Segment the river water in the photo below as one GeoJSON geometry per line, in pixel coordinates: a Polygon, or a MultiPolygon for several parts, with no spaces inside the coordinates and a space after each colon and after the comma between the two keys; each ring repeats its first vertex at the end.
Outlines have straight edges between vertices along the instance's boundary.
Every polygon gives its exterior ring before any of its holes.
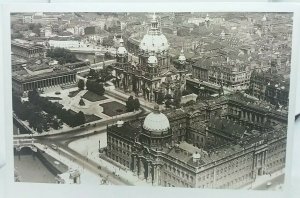
{"type": "Polygon", "coordinates": [[[44,183],[56,183],[55,177],[43,164],[36,156],[34,159],[32,155],[21,155],[20,158],[17,156],[14,157],[14,163],[15,169],[18,175],[21,182],[25,182],[44,183]]]}
{"type": "MultiPolygon", "coordinates": [[[[38,158],[39,157],[34,157],[30,154],[23,154],[27,152],[25,152],[20,155],[20,160],[18,155],[14,155],[14,165],[17,175],[18,175],[21,182],[25,182],[44,183],[56,183],[55,177],[44,165],[38,158]]],[[[13,133],[14,135],[18,134],[18,129],[16,125],[14,123],[13,128],[13,133]]]]}

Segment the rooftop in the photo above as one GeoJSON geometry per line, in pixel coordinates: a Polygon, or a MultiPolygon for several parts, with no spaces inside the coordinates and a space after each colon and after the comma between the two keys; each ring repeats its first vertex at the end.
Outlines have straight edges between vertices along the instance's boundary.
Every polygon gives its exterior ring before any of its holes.
{"type": "MultiPolygon", "coordinates": [[[[17,71],[13,72],[12,77],[15,80],[23,83],[24,82],[28,82],[36,80],[40,80],[42,79],[49,78],[57,76],[69,74],[74,73],[76,73],[76,71],[73,71],[64,67],[60,67],[62,68],[53,68],[53,71],[34,75],[29,74],[26,70],[17,71]]],[[[38,71],[38,70],[50,68],[49,66],[43,66],[40,68],[37,66],[31,66],[33,70],[34,71],[38,71]]]]}
{"type": "Polygon", "coordinates": [[[108,127],[108,132],[113,132],[113,133],[118,135],[124,138],[130,139],[131,140],[135,140],[135,139],[139,133],[140,129],[140,123],[138,120],[134,122],[125,122],[122,126],[118,127],[117,125],[113,125],[108,127]]]}

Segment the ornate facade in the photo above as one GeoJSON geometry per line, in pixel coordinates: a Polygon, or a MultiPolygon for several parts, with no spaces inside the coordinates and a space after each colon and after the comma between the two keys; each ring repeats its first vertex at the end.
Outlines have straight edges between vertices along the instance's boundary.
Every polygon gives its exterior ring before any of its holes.
{"type": "Polygon", "coordinates": [[[285,157],[287,121],[287,114],[262,107],[263,105],[251,101],[240,94],[236,94],[228,96],[223,96],[213,100],[180,109],[160,113],[157,108],[143,120],[124,123],[122,126],[118,125],[109,126],[107,130],[108,142],[106,155],[111,159],[123,165],[132,171],[142,179],[146,180],[154,185],[180,187],[215,188],[239,188],[253,182],[258,175],[271,174],[276,171],[283,169],[285,165],[285,157]]]}
{"type": "Polygon", "coordinates": [[[179,58],[180,65],[181,65],[180,69],[176,69],[170,62],[169,48],[169,44],[166,38],[162,33],[160,29],[158,20],[155,14],[154,14],[152,19],[150,28],[147,33],[140,42],[138,56],[138,63],[135,64],[127,60],[129,55],[127,51],[124,47],[124,43],[123,39],[120,39],[120,46],[117,51],[116,63],[114,67],[116,80],[115,81],[116,87],[127,92],[135,92],[137,96],[142,96],[146,99],[152,101],[156,101],[158,92],[173,93],[175,89],[180,88],[184,83],[182,76],[186,73],[185,66],[185,59],[183,50],[179,58]]]}

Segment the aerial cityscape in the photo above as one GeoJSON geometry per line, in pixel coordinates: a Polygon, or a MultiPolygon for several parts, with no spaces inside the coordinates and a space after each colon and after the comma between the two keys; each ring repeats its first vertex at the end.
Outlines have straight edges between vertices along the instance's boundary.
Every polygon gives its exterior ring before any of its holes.
{"type": "Polygon", "coordinates": [[[11,59],[12,81],[14,172],[14,182],[68,184],[151,186],[220,189],[280,190],[284,187],[289,95],[293,18],[293,13],[224,12],[200,13],[188,12],[129,13],[95,12],[27,12],[23,13],[11,13],[11,59]]]}

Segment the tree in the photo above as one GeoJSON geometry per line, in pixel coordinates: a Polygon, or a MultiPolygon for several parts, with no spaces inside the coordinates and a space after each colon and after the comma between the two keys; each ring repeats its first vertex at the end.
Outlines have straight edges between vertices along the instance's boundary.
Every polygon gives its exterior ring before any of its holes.
{"type": "Polygon", "coordinates": [[[168,99],[165,103],[166,108],[170,108],[170,107],[172,103],[171,99],[168,99]]]}
{"type": "Polygon", "coordinates": [[[33,89],[33,90],[28,92],[28,101],[33,104],[37,104],[38,100],[39,94],[37,90],[38,89],[33,89]]]}
{"type": "Polygon", "coordinates": [[[170,94],[166,94],[165,99],[168,100],[172,99],[172,95],[170,94]]]}
{"type": "Polygon", "coordinates": [[[106,82],[112,79],[113,78],[112,74],[112,70],[113,70],[111,66],[108,66],[103,69],[99,71],[98,75],[100,79],[101,82],[106,82]]]}
{"type": "Polygon", "coordinates": [[[24,38],[24,35],[19,32],[15,32],[17,33],[12,33],[11,36],[12,41],[14,39],[20,39],[24,38]]]}
{"type": "Polygon", "coordinates": [[[136,111],[140,109],[140,103],[138,98],[135,98],[134,101],[134,110],[136,111]]]}
{"type": "Polygon", "coordinates": [[[103,39],[102,44],[104,46],[109,46],[110,47],[114,45],[114,43],[113,36],[110,36],[106,37],[103,39]]]}
{"type": "Polygon", "coordinates": [[[181,104],[180,105],[181,101],[181,95],[182,97],[181,92],[179,89],[176,89],[174,92],[174,101],[173,99],[174,107],[175,105],[178,109],[179,108],[181,104]]]}
{"type": "Polygon", "coordinates": [[[82,98],[81,98],[79,102],[79,104],[80,106],[84,106],[85,104],[82,98]]]}
{"type": "Polygon", "coordinates": [[[84,90],[85,84],[83,79],[79,79],[78,84],[79,91],[80,90],[84,90]]]}
{"type": "Polygon", "coordinates": [[[94,79],[98,79],[99,78],[99,74],[93,69],[90,69],[88,76],[89,78],[94,79]]]}
{"type": "Polygon", "coordinates": [[[80,61],[76,58],[76,57],[70,50],[63,48],[51,48],[53,49],[48,49],[47,52],[46,56],[49,57],[56,59],[60,65],[61,64],[72,63],[80,61]]]}
{"type": "Polygon", "coordinates": [[[103,84],[104,83],[99,83],[95,80],[87,80],[86,85],[87,90],[88,90],[94,93],[102,96],[103,94],[104,96],[105,90],[103,84]]]}
{"type": "Polygon", "coordinates": [[[182,29],[178,29],[177,32],[177,36],[184,37],[185,36],[189,36],[190,34],[189,30],[185,28],[180,28],[182,29]]]}
{"type": "Polygon", "coordinates": [[[189,91],[185,89],[185,90],[182,91],[182,96],[189,95],[191,93],[189,91]]]}
{"type": "Polygon", "coordinates": [[[130,96],[126,102],[126,108],[128,112],[131,112],[135,110],[135,102],[133,98],[133,96],[130,96]]]}
{"type": "Polygon", "coordinates": [[[164,93],[160,91],[161,92],[158,92],[157,100],[157,104],[162,104],[164,100],[164,93]]]}
{"type": "Polygon", "coordinates": [[[39,23],[35,24],[37,23],[32,23],[28,25],[29,30],[32,30],[32,32],[39,36],[40,36],[40,28],[43,26],[39,23]]]}
{"type": "Polygon", "coordinates": [[[86,122],[84,113],[81,111],[80,111],[76,114],[75,120],[77,121],[75,122],[79,124],[77,125],[81,125],[85,123],[86,122]]]}

